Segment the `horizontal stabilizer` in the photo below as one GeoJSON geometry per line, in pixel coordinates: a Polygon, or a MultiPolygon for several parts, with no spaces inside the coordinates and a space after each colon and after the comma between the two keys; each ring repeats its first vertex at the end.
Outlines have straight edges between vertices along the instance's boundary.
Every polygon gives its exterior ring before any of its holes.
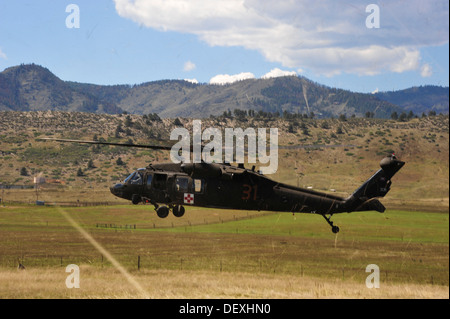
{"type": "Polygon", "coordinates": [[[373,198],[366,201],[361,205],[354,210],[357,211],[377,211],[381,213],[383,213],[386,209],[382,203],[377,199],[375,198],[373,198]]]}

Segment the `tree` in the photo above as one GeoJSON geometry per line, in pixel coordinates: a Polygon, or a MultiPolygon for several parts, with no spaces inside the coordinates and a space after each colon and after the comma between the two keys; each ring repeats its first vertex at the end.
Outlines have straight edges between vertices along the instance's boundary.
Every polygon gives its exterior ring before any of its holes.
{"type": "Polygon", "coordinates": [[[122,157],[119,157],[116,162],[117,165],[121,166],[125,165],[125,164],[121,158],[122,157]]]}
{"type": "Polygon", "coordinates": [[[398,119],[398,114],[395,110],[391,115],[391,119],[396,120],[398,119]]]}
{"type": "Polygon", "coordinates": [[[412,110],[410,111],[409,112],[407,116],[408,121],[412,119],[414,116],[414,114],[412,110]]]}
{"type": "Polygon", "coordinates": [[[131,127],[133,124],[133,122],[130,116],[131,115],[127,115],[125,119],[124,125],[126,126],[124,127],[131,127]]]}
{"type": "Polygon", "coordinates": [[[79,167],[76,175],[79,177],[84,176],[83,170],[80,168],[79,167]]]}
{"type": "Polygon", "coordinates": [[[92,159],[90,159],[87,166],[88,169],[91,169],[95,168],[94,164],[92,159]]]}
{"type": "Polygon", "coordinates": [[[305,126],[306,127],[302,128],[302,131],[303,135],[309,136],[310,135],[309,132],[308,128],[305,126]]]}
{"type": "Polygon", "coordinates": [[[120,133],[124,132],[122,126],[119,124],[116,129],[115,132],[115,136],[116,138],[120,138],[120,133]]]}
{"type": "Polygon", "coordinates": [[[373,118],[375,114],[372,112],[368,111],[365,113],[365,117],[368,118],[373,118]]]}
{"type": "Polygon", "coordinates": [[[26,168],[24,167],[22,167],[20,171],[20,175],[23,176],[28,176],[28,172],[26,168]]]}
{"type": "Polygon", "coordinates": [[[174,125],[177,126],[183,126],[183,125],[179,118],[176,118],[174,121],[174,125]]]}
{"type": "Polygon", "coordinates": [[[295,133],[294,127],[291,122],[288,127],[288,132],[291,133],[295,133]]]}

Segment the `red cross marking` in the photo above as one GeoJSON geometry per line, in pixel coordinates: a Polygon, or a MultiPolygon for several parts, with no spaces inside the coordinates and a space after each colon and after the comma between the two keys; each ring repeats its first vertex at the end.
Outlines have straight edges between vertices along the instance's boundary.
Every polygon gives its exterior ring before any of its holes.
{"type": "Polygon", "coordinates": [[[194,202],[194,195],[189,193],[185,193],[184,196],[184,203],[191,204],[195,203],[194,202]]]}

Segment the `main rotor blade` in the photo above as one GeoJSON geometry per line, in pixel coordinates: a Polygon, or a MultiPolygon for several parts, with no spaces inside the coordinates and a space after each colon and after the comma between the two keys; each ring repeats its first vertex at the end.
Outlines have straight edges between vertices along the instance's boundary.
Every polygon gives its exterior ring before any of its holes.
{"type": "Polygon", "coordinates": [[[97,141],[75,140],[71,139],[49,138],[40,138],[37,140],[45,140],[61,142],[81,143],[84,144],[105,145],[120,146],[127,147],[144,148],[158,150],[171,150],[172,146],[149,145],[132,144],[128,143],[119,143],[105,142],[97,141]]]}
{"type": "Polygon", "coordinates": [[[307,144],[303,145],[279,145],[278,148],[281,149],[298,149],[317,148],[325,148],[344,147],[356,147],[356,145],[347,145],[339,144],[335,145],[321,144],[307,144]]]}
{"type": "MultiPolygon", "coordinates": [[[[117,143],[96,141],[78,140],[71,139],[49,138],[38,138],[37,140],[64,142],[78,143],[98,145],[106,145],[127,147],[144,148],[148,149],[161,150],[172,150],[172,146],[150,145],[135,144],[125,143],[117,143]]],[[[279,145],[277,149],[296,149],[319,148],[347,147],[355,147],[355,145],[345,145],[339,144],[337,145],[311,144],[309,145],[279,145]]],[[[190,151],[193,152],[193,146],[191,143],[190,147],[190,151]]],[[[201,147],[201,151],[203,151],[204,146],[202,143],[201,147]]],[[[222,147],[222,151],[226,151],[226,147],[222,147]]],[[[247,153],[247,149],[245,149],[245,153],[247,153]]]]}

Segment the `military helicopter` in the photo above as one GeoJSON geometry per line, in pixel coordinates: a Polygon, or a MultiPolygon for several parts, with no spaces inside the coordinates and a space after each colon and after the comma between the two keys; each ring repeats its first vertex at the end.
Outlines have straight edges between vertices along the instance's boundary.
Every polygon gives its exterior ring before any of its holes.
{"type": "MultiPolygon", "coordinates": [[[[138,169],[130,174],[123,182],[110,187],[111,194],[130,201],[134,204],[147,203],[153,204],[158,217],[166,218],[172,210],[173,216],[182,217],[185,213],[185,206],[195,206],[224,209],[249,210],[300,213],[311,213],[321,215],[331,227],[332,233],[338,233],[340,228],[331,221],[332,214],[360,211],[373,211],[384,212],[385,208],[377,198],[383,197],[389,192],[392,178],[405,164],[393,154],[382,159],[380,163],[380,169],[349,196],[345,198],[325,193],[293,186],[275,181],[255,170],[255,166],[249,169],[242,164],[235,166],[228,163],[172,163],[150,164],[145,168],[138,169]]],[[[50,138],[44,138],[40,140],[133,147],[160,150],[170,150],[171,146],[142,145],[50,138]]]]}

